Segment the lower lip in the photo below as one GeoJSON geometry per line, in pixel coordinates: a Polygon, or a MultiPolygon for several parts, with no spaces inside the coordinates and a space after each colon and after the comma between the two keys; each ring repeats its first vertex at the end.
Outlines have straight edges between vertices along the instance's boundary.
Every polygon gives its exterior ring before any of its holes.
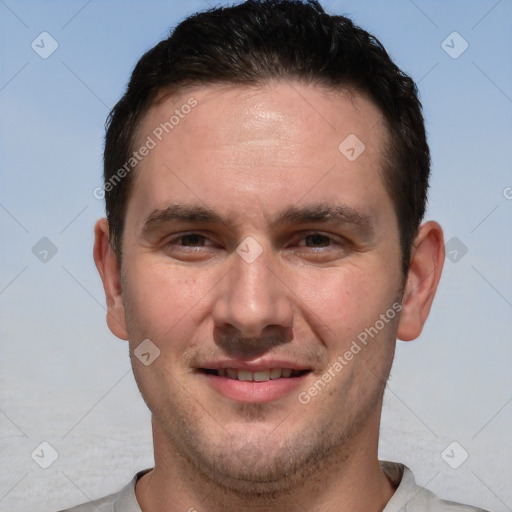
{"type": "Polygon", "coordinates": [[[282,378],[260,382],[252,381],[241,381],[237,380],[205,373],[201,373],[208,381],[213,388],[223,395],[235,401],[249,403],[262,403],[274,401],[289,394],[303,385],[305,379],[309,373],[300,376],[288,378],[282,378]]]}

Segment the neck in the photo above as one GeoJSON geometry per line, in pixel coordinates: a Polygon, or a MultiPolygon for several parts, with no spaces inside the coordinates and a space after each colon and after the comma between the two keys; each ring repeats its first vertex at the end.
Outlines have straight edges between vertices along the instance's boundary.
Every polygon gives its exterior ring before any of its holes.
{"type": "Polygon", "coordinates": [[[380,467],[377,456],[378,436],[380,415],[374,415],[365,425],[357,435],[350,440],[350,446],[343,445],[333,449],[331,454],[313,467],[309,467],[299,474],[288,478],[286,482],[279,482],[279,491],[271,490],[270,487],[232,490],[237,486],[222,485],[205,475],[189,460],[174,448],[158,424],[153,423],[155,454],[155,468],[140,479],[136,487],[136,496],[143,512],[172,512],[182,510],[208,512],[219,512],[269,510],[279,512],[291,509],[289,505],[295,503],[300,510],[320,512],[381,512],[395,491],[380,467]]]}

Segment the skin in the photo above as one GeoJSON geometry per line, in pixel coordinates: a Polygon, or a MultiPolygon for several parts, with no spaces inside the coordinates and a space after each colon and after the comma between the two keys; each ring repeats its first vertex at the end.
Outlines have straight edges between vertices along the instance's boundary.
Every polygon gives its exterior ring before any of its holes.
{"type": "Polygon", "coordinates": [[[192,96],[199,104],[140,162],[127,208],[121,270],[109,241],[107,220],[97,221],[94,257],[105,288],[110,330],[121,339],[128,339],[135,377],[153,418],[155,468],[137,483],[136,495],[143,512],[259,510],[350,511],[381,511],[395,491],[376,459],[383,392],[393,359],[396,337],[407,341],[418,337],[430,310],[444,260],[442,230],[436,222],[423,223],[415,239],[408,276],[402,275],[397,217],[380,175],[387,132],[378,108],[355,91],[327,92],[314,85],[276,83],[252,87],[207,86],[162,98],[147,114],[139,133],[140,143],[192,96]],[[237,401],[220,393],[198,368],[214,358],[251,362],[274,358],[297,362],[310,371],[292,392],[266,402],[237,401]],[[403,307],[306,405],[298,402],[298,392],[305,392],[343,356],[360,333],[371,326],[396,303],[403,307]],[[319,205],[338,205],[358,214],[337,222],[294,219],[275,221],[286,208],[302,209],[319,205]],[[172,205],[204,207],[220,216],[222,221],[161,220],[147,225],[147,220],[172,205]],[[149,339],[161,350],[158,358],[146,367],[132,353],[144,339],[149,339]],[[337,148],[350,133],[365,143],[364,153],[351,162],[337,148]],[[249,264],[235,250],[249,236],[256,240],[263,252],[249,264]]]}

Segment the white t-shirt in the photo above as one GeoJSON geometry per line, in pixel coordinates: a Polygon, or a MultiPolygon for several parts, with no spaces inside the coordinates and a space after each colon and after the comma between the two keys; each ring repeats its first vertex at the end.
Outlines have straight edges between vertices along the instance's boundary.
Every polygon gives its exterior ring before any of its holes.
{"type": "MultiPolygon", "coordinates": [[[[381,467],[393,484],[398,487],[382,512],[487,512],[482,509],[446,501],[438,498],[430,491],[416,484],[413,474],[406,466],[394,462],[380,461],[381,467]]],[[[60,512],[142,512],[136,499],[135,486],[138,479],[149,470],[138,472],[130,483],[119,492],[106,497],[65,510],[60,512]]]]}

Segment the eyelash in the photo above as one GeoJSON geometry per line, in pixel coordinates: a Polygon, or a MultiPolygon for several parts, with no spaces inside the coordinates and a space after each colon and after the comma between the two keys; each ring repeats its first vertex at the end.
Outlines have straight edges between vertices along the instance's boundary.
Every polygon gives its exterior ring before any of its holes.
{"type": "MultiPolygon", "coordinates": [[[[342,245],[347,245],[341,241],[336,241],[334,237],[332,236],[317,232],[311,232],[301,236],[300,240],[302,241],[310,237],[321,237],[325,240],[327,240],[330,242],[327,247],[323,245],[310,247],[308,248],[315,249],[322,249],[331,246],[335,243],[342,245]]],[[[165,245],[173,245],[183,239],[187,237],[199,237],[203,240],[209,240],[207,236],[199,233],[193,232],[182,234],[169,240],[165,245]]],[[[203,245],[197,246],[188,246],[180,244],[183,247],[187,247],[196,250],[202,247],[212,247],[203,245]]],[[[300,247],[308,247],[301,244],[300,247]]]]}

